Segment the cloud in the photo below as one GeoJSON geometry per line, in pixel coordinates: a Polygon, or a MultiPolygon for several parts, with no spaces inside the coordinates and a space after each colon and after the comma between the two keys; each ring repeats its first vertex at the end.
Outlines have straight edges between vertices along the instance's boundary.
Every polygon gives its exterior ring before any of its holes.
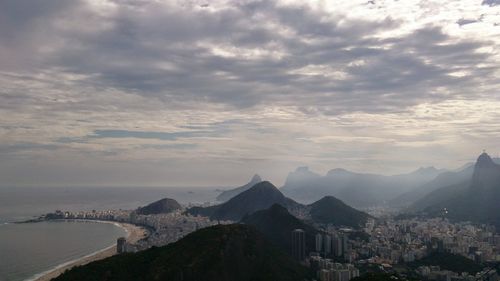
{"type": "MultiPolygon", "coordinates": [[[[78,156],[84,164],[101,158],[107,161],[138,161],[141,166],[151,162],[190,167],[201,156],[219,163],[222,171],[237,162],[243,170],[259,169],[259,164],[245,164],[244,158],[266,166],[265,170],[277,170],[280,178],[295,165],[304,164],[329,169],[337,163],[361,170],[406,169],[423,164],[434,164],[436,151],[448,146],[447,156],[461,150],[460,160],[472,152],[475,142],[487,147],[498,116],[488,105],[496,105],[498,101],[499,70],[498,7],[496,1],[425,1],[338,1],[334,8],[327,2],[269,1],[201,1],[104,1],[10,0],[0,2],[0,137],[6,151],[23,142],[57,147],[52,156],[57,161],[78,156]],[[490,109],[459,118],[463,124],[457,125],[449,115],[464,111],[471,112],[468,103],[490,109]],[[400,163],[401,154],[410,154],[412,149],[423,156],[400,163]],[[351,159],[363,156],[373,160],[372,165],[362,166],[351,159]],[[460,138],[471,140],[476,132],[478,139],[461,145],[460,138]],[[394,153],[385,153],[388,143],[397,148],[394,153]],[[427,122],[439,127],[439,131],[427,130],[427,122]],[[373,165],[378,161],[392,168],[383,168],[373,165]],[[426,113],[419,112],[422,107],[434,109],[426,113]],[[452,111],[441,110],[444,105],[452,106],[452,111]],[[465,123],[468,127],[464,133],[459,130],[465,123]]],[[[45,154],[33,154],[34,159],[47,159],[45,154]]],[[[454,159],[442,164],[454,165],[454,159]]]]}
{"type": "Polygon", "coordinates": [[[146,139],[169,140],[176,140],[180,138],[186,138],[193,137],[197,135],[203,135],[207,133],[206,131],[186,132],[175,132],[171,133],[163,132],[151,132],[137,131],[115,130],[96,130],[93,135],[87,137],[94,138],[133,138],[146,139]]]}
{"type": "Polygon", "coordinates": [[[493,6],[500,5],[500,1],[496,0],[483,0],[482,5],[486,5],[493,6]]]}
{"type": "MultiPolygon", "coordinates": [[[[115,2],[107,13],[94,11],[93,5],[82,5],[72,22],[80,23],[63,28],[58,24],[66,23],[66,19],[49,22],[47,28],[56,34],[58,44],[37,41],[41,67],[51,67],[72,75],[80,75],[83,83],[91,83],[103,88],[111,88],[159,99],[165,102],[176,101],[188,102],[205,101],[242,108],[273,103],[287,104],[292,100],[300,100],[301,105],[314,106],[320,103],[326,106],[325,112],[352,110],[387,110],[413,105],[430,96],[437,100],[447,99],[446,95],[437,94],[438,88],[453,92],[471,86],[471,76],[486,74],[476,65],[489,60],[489,55],[478,52],[486,43],[468,40],[463,42],[452,39],[438,27],[426,26],[405,35],[382,39],[372,35],[397,29],[401,23],[388,17],[383,20],[348,19],[313,9],[305,5],[295,6],[278,5],[274,2],[250,2],[209,11],[205,9],[153,2],[121,3],[115,2]],[[86,17],[89,13],[94,15],[92,19],[106,23],[106,28],[92,28],[86,17]],[[457,78],[450,76],[455,69],[467,68],[472,75],[457,78]],[[305,73],[298,70],[312,67],[325,69],[319,73],[305,73]],[[329,73],[334,69],[338,75],[329,73]]],[[[57,7],[62,15],[65,9],[74,11],[74,6],[57,7]]],[[[34,14],[43,17],[46,13],[35,9],[34,14]]]]}
{"type": "Polygon", "coordinates": [[[457,21],[457,24],[461,26],[474,23],[478,22],[478,20],[472,19],[461,19],[457,21]]]}

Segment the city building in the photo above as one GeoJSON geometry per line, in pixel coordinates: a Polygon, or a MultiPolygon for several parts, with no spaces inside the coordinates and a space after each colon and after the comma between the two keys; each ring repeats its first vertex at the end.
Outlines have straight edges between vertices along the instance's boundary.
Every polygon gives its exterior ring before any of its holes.
{"type": "Polygon", "coordinates": [[[318,233],[317,235],[316,233],[315,240],[315,246],[316,252],[320,253],[322,251],[323,247],[323,238],[322,234],[318,233]]]}
{"type": "Polygon", "coordinates": [[[325,256],[329,256],[331,252],[332,246],[332,237],[329,235],[325,234],[324,237],[324,252],[325,256]]]}
{"type": "Polygon", "coordinates": [[[123,237],[121,237],[117,239],[117,252],[118,254],[125,253],[126,251],[126,239],[123,237]]]}
{"type": "Polygon", "coordinates": [[[292,256],[298,261],[303,261],[305,257],[305,234],[304,230],[300,229],[296,229],[291,232],[292,237],[292,256]]]}

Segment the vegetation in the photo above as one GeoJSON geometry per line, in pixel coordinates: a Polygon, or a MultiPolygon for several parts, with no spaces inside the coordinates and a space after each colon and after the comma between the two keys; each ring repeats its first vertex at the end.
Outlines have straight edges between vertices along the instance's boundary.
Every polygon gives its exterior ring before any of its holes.
{"type": "Polygon", "coordinates": [[[176,200],[168,198],[164,198],[164,199],[159,200],[152,203],[144,207],[138,208],[137,210],[137,214],[146,215],[156,214],[169,213],[173,211],[178,210],[182,208],[181,206],[176,200]]]}
{"type": "Polygon", "coordinates": [[[357,210],[347,205],[340,200],[332,196],[327,196],[310,205],[310,214],[313,221],[317,223],[333,224],[339,226],[348,226],[357,228],[365,224],[367,220],[370,216],[363,212],[357,210]]]}
{"type": "Polygon", "coordinates": [[[482,266],[479,264],[471,260],[460,255],[453,254],[449,253],[441,253],[435,252],[430,255],[411,264],[410,265],[415,268],[422,265],[431,266],[438,266],[442,269],[460,273],[461,272],[466,272],[474,274],[482,270],[482,266]]]}
{"type": "Polygon", "coordinates": [[[278,204],[274,204],[270,209],[258,211],[250,215],[244,217],[241,222],[247,224],[251,225],[258,229],[269,240],[278,247],[287,252],[291,252],[291,232],[295,229],[304,229],[306,236],[306,247],[307,252],[315,250],[315,235],[319,232],[315,228],[303,222],[289,213],[286,208],[278,204]]]}
{"type": "Polygon", "coordinates": [[[160,248],[154,248],[133,254],[122,254],[75,268],[53,280],[58,281],[115,281],[145,281],[154,280],[187,281],[201,280],[210,281],[230,281],[234,280],[247,281],[281,280],[286,281],[307,279],[307,270],[271,244],[253,227],[235,224],[235,225],[221,225],[202,229],[188,235],[179,241],[160,248]]]}
{"type": "Polygon", "coordinates": [[[369,242],[370,236],[369,234],[363,231],[354,231],[348,233],[348,236],[350,240],[357,240],[367,242],[369,242]]]}

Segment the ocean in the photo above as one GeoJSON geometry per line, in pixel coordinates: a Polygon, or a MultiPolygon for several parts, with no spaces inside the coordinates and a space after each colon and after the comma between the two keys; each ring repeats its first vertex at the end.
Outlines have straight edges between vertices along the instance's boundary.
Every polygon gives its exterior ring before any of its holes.
{"type": "Polygon", "coordinates": [[[73,211],[83,210],[134,209],[165,197],[174,198],[182,204],[194,203],[213,202],[218,193],[215,188],[170,188],[90,187],[0,187],[0,281],[14,281],[31,280],[39,274],[68,262],[88,255],[114,244],[117,238],[125,235],[125,231],[121,228],[112,224],[92,222],[47,222],[23,224],[16,224],[12,222],[26,220],[57,209],[73,211]]]}

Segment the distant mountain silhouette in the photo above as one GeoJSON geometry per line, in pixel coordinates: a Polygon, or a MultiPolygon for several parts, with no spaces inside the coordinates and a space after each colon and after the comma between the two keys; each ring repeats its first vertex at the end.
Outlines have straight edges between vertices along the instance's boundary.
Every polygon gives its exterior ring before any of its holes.
{"type": "Polygon", "coordinates": [[[443,187],[455,185],[462,183],[471,178],[474,170],[474,165],[466,165],[457,171],[450,171],[444,172],[440,174],[434,179],[420,186],[393,199],[388,202],[389,205],[395,207],[408,207],[414,204],[418,205],[427,204],[424,202],[429,202],[429,198],[423,198],[431,193],[443,187]]]}
{"type": "Polygon", "coordinates": [[[365,207],[386,204],[386,201],[393,199],[400,195],[409,191],[431,180],[444,171],[433,167],[421,168],[411,173],[391,176],[357,173],[338,168],[329,171],[324,177],[312,172],[306,167],[301,167],[289,174],[285,183],[281,190],[285,195],[298,201],[308,203],[316,201],[325,196],[335,196],[350,205],[358,207],[365,207]]]}
{"type": "MultiPolygon", "coordinates": [[[[454,187],[461,188],[466,188],[465,182],[471,179],[474,171],[475,163],[467,163],[457,170],[444,172],[438,175],[435,179],[399,196],[388,202],[389,205],[393,207],[408,207],[408,210],[414,210],[421,209],[424,207],[428,207],[441,200],[441,197],[448,193],[445,189],[454,190],[454,187]],[[436,193],[432,192],[436,191],[436,193]]],[[[500,165],[500,158],[492,158],[493,162],[500,165]]]]}
{"type": "Polygon", "coordinates": [[[82,266],[76,267],[66,272],[53,280],[58,281],[86,281],[91,280],[124,281],[140,280],[145,281],[161,280],[180,281],[196,281],[200,280],[211,281],[261,281],[274,280],[279,281],[302,280],[308,278],[307,269],[300,265],[283,252],[273,245],[254,228],[246,225],[237,224],[235,225],[220,225],[202,229],[188,235],[177,242],[158,248],[154,247],[138,253],[118,255],[82,266]]]}
{"type": "Polygon", "coordinates": [[[201,215],[208,216],[212,219],[217,220],[227,220],[238,221],[246,215],[256,211],[266,209],[275,204],[279,204],[287,208],[300,208],[301,205],[290,199],[285,197],[274,185],[267,181],[263,181],[255,185],[246,191],[239,194],[228,201],[222,204],[205,208],[201,207],[190,208],[187,212],[193,215],[201,215]]]}
{"type": "Polygon", "coordinates": [[[500,189],[500,165],[496,164],[490,157],[487,153],[482,153],[479,157],[475,165],[473,174],[472,179],[473,188],[480,189],[478,190],[500,189]]]}
{"type": "Polygon", "coordinates": [[[369,215],[363,212],[357,210],[347,205],[340,200],[332,196],[327,196],[314,203],[309,205],[310,210],[309,213],[313,221],[317,223],[330,224],[338,226],[348,226],[358,228],[364,225],[370,217],[369,215]]]}
{"type": "Polygon", "coordinates": [[[500,166],[493,161],[488,154],[484,153],[478,157],[471,178],[459,184],[454,185],[441,188],[431,193],[414,205],[414,210],[419,211],[432,216],[442,215],[455,220],[471,220],[469,221],[492,223],[500,227],[500,195],[500,166]],[[431,202],[423,204],[427,199],[431,202]]]}
{"type": "MultiPolygon", "coordinates": [[[[332,224],[338,226],[347,226],[358,227],[364,224],[369,215],[363,212],[357,210],[347,205],[341,201],[331,196],[326,197],[310,205],[302,205],[286,197],[273,185],[270,182],[264,181],[243,192],[226,202],[219,205],[207,207],[194,207],[187,210],[190,215],[200,215],[209,217],[213,220],[224,220],[239,221],[244,217],[252,214],[258,211],[267,209],[275,204],[280,205],[292,213],[300,212],[305,215],[309,214],[310,218],[314,223],[327,224],[332,224]]],[[[277,216],[279,213],[277,208],[274,209],[273,215],[277,216]]]]}
{"type": "Polygon", "coordinates": [[[406,211],[412,213],[421,211],[435,206],[448,200],[452,197],[456,196],[466,191],[470,184],[470,179],[462,182],[458,184],[455,184],[438,188],[435,190],[427,194],[422,198],[413,203],[406,211]]]}
{"type": "Polygon", "coordinates": [[[249,189],[256,184],[262,182],[262,180],[260,176],[256,174],[252,178],[248,183],[240,187],[229,190],[224,191],[220,194],[218,195],[216,199],[221,202],[225,202],[237,195],[249,189]]]}
{"type": "Polygon", "coordinates": [[[278,204],[274,204],[269,209],[261,210],[246,216],[241,221],[242,223],[251,225],[258,229],[266,238],[286,252],[290,253],[291,249],[291,232],[296,229],[303,229],[306,234],[306,242],[307,252],[315,250],[315,235],[319,232],[315,228],[305,223],[289,213],[286,208],[278,204]]]}
{"type": "Polygon", "coordinates": [[[159,200],[148,205],[144,207],[141,207],[136,210],[137,214],[145,215],[156,214],[169,213],[173,211],[178,210],[182,208],[181,206],[176,200],[168,198],[164,198],[164,199],[159,200]]]}

